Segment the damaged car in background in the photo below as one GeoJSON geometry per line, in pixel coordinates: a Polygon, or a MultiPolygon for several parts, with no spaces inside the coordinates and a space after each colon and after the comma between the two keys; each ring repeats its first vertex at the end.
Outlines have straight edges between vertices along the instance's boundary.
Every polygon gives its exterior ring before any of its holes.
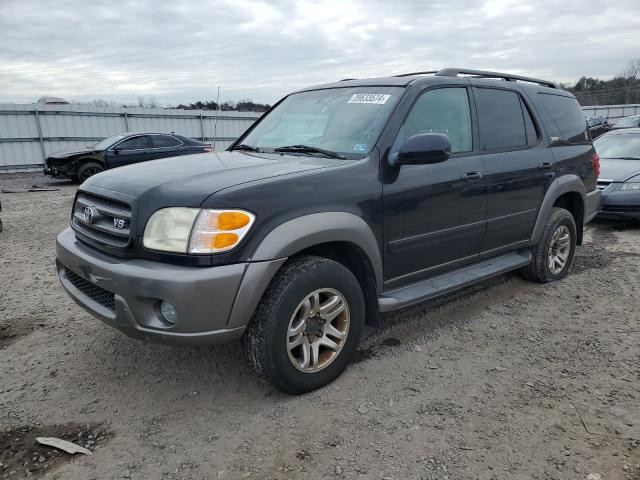
{"type": "Polygon", "coordinates": [[[66,178],[76,181],[82,182],[94,175],[108,169],[161,158],[207,152],[213,152],[212,146],[177,134],[153,133],[131,133],[112,135],[91,146],[69,151],[61,152],[49,155],[45,161],[44,174],[56,178],[66,178]]]}

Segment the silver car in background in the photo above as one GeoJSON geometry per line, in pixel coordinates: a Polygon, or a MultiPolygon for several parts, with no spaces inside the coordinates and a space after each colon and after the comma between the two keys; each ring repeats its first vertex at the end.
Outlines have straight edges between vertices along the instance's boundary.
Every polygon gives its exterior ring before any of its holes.
{"type": "Polygon", "coordinates": [[[601,191],[602,200],[600,217],[640,219],[640,128],[627,128],[629,129],[612,130],[602,135],[594,141],[594,146],[600,158],[600,175],[598,181],[598,187],[601,191]]]}

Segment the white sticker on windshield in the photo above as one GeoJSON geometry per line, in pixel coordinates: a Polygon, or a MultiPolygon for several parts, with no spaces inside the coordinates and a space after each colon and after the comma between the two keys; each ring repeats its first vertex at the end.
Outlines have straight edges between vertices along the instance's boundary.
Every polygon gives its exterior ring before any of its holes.
{"type": "Polygon", "coordinates": [[[377,94],[359,93],[355,93],[348,101],[348,103],[369,104],[378,104],[380,105],[385,104],[391,95],[387,94],[377,94]]]}

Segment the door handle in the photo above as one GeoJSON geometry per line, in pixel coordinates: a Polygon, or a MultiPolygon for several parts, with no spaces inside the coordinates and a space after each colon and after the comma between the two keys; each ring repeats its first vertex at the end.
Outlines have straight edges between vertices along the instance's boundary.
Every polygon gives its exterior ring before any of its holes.
{"type": "Polygon", "coordinates": [[[550,162],[542,162],[544,163],[540,163],[538,166],[539,169],[551,169],[552,167],[552,163],[550,162]]]}
{"type": "Polygon", "coordinates": [[[481,173],[476,171],[471,171],[473,172],[468,172],[463,174],[460,178],[464,181],[476,181],[482,179],[482,175],[481,173]]]}

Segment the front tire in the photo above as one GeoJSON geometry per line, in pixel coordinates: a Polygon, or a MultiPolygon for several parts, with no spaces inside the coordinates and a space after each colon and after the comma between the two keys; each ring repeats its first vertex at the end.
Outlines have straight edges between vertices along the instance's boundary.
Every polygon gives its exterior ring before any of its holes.
{"type": "Polygon", "coordinates": [[[551,212],[546,222],[540,242],[532,250],[532,262],[521,270],[522,276],[528,280],[540,283],[547,283],[565,278],[569,273],[573,263],[576,245],[577,233],[575,221],[571,213],[563,208],[554,207],[551,212]]]}
{"type": "Polygon", "coordinates": [[[83,182],[92,176],[105,170],[104,169],[103,166],[98,163],[94,162],[86,162],[81,165],[78,170],[77,175],[78,180],[81,184],[83,182]]]}
{"type": "Polygon", "coordinates": [[[327,385],[340,375],[350,361],[358,345],[364,326],[365,311],[363,294],[359,283],[351,271],[341,264],[321,257],[303,256],[288,262],[273,280],[263,297],[243,337],[243,345],[246,357],[254,370],[259,376],[283,392],[293,394],[301,394],[327,385]]]}

